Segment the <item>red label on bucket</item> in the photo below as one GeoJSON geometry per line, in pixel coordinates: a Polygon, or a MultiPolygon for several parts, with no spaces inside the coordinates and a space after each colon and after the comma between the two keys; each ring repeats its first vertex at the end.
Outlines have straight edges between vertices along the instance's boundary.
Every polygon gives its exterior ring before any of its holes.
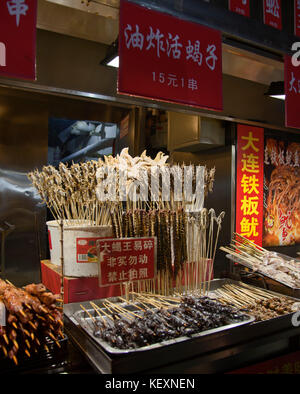
{"type": "Polygon", "coordinates": [[[52,250],[52,247],[51,234],[50,230],[48,230],[48,235],[49,249],[52,250]]]}
{"type": "Polygon", "coordinates": [[[94,238],[76,238],[76,262],[79,263],[93,263],[97,262],[97,258],[96,241],[99,240],[107,238],[105,237],[96,237],[94,238]]]}

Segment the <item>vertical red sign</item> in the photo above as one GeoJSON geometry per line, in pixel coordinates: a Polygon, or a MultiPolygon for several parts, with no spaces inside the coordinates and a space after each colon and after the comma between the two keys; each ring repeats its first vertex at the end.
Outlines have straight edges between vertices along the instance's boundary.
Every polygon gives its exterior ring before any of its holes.
{"type": "Polygon", "coordinates": [[[236,232],[259,245],[262,246],[263,214],[263,177],[264,155],[264,129],[245,125],[238,125],[237,132],[237,168],[236,191],[236,232]]]}
{"type": "Polygon", "coordinates": [[[229,10],[233,12],[235,12],[246,17],[249,17],[250,15],[250,0],[229,0],[229,10]]]}
{"type": "Polygon", "coordinates": [[[294,34],[298,37],[300,37],[300,0],[294,0],[294,34]]]}
{"type": "Polygon", "coordinates": [[[118,78],[118,93],[132,95],[173,102],[217,110],[222,110],[223,106],[222,91],[222,55],[221,32],[165,14],[122,0],[120,6],[119,54],[120,60],[118,78]]]}
{"type": "MultiPolygon", "coordinates": [[[[284,71],[285,75],[285,93],[286,97],[285,102],[285,125],[288,127],[300,129],[300,119],[299,115],[300,101],[300,65],[295,64],[294,66],[292,59],[289,55],[285,55],[284,71]]],[[[294,61],[297,62],[297,60],[294,61]]]]}
{"type": "Polygon", "coordinates": [[[263,5],[264,7],[263,12],[264,18],[264,22],[265,24],[273,27],[280,30],[282,29],[282,13],[281,0],[264,0],[263,5]]]}
{"type": "Polygon", "coordinates": [[[0,2],[0,75],[35,80],[36,39],[36,27],[37,5],[37,0],[4,0],[0,2]]]}

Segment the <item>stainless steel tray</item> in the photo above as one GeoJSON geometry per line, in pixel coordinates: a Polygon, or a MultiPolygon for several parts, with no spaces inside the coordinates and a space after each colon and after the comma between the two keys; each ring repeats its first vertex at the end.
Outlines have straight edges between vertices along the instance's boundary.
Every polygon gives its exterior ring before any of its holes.
{"type": "MultiPolygon", "coordinates": [[[[235,349],[248,348],[249,343],[259,341],[265,343],[270,337],[298,335],[299,329],[292,325],[291,313],[279,317],[263,321],[256,322],[251,319],[248,324],[231,325],[196,334],[190,338],[182,338],[138,349],[134,351],[116,351],[117,349],[110,349],[90,334],[88,329],[82,327],[73,316],[80,310],[82,304],[87,310],[91,309],[89,301],[64,305],[65,325],[65,330],[70,338],[81,351],[98,373],[127,374],[156,371],[167,368],[170,372],[189,365],[191,369],[186,369],[199,371],[201,360],[211,357],[220,359],[220,363],[224,356],[224,349],[235,349]]],[[[210,282],[210,291],[212,292],[225,284],[236,284],[240,282],[225,278],[215,279],[210,282]]],[[[103,300],[93,301],[100,305],[103,300]]],[[[110,301],[118,301],[115,297],[110,301]]]]}
{"type": "MultiPolygon", "coordinates": [[[[287,283],[283,281],[278,280],[271,276],[258,269],[256,270],[255,271],[251,265],[246,263],[244,260],[234,256],[227,254],[226,257],[227,258],[232,261],[238,263],[243,266],[251,270],[253,272],[252,273],[261,275],[289,289],[290,289],[289,295],[296,296],[300,298],[300,288],[294,287],[287,283]]],[[[300,264],[300,260],[298,259],[293,259],[299,261],[299,265],[300,264]]],[[[278,255],[283,256],[285,255],[281,255],[277,253],[278,255]]]]}
{"type": "MultiPolygon", "coordinates": [[[[99,338],[94,335],[93,324],[91,317],[88,316],[88,312],[96,320],[101,322],[101,318],[95,313],[94,309],[87,309],[87,313],[83,310],[76,311],[73,316],[81,327],[89,335],[101,346],[105,349],[108,353],[117,355],[133,353],[138,352],[150,351],[155,349],[179,343],[193,339],[216,333],[236,327],[243,325],[252,323],[255,319],[254,317],[249,315],[245,313],[245,319],[241,321],[237,322],[233,322],[229,324],[212,329],[199,332],[191,335],[190,337],[184,336],[173,339],[166,340],[153,344],[133,349],[119,349],[111,346],[106,342],[99,338]]],[[[139,309],[132,306],[128,306],[123,303],[117,303],[124,308],[139,314],[139,309]]],[[[97,302],[97,305],[105,309],[102,300],[97,302]]],[[[103,318],[109,323],[109,319],[103,314],[103,318]]],[[[153,308],[154,313],[157,309],[153,308]]]]}

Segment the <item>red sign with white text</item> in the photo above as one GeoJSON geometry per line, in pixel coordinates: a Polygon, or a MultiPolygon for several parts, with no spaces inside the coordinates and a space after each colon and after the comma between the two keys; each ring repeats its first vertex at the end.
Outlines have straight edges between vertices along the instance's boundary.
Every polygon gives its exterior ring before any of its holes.
{"type": "Polygon", "coordinates": [[[300,0],[294,0],[294,34],[299,37],[300,37],[300,0]]]}
{"type": "Polygon", "coordinates": [[[250,0],[229,0],[229,10],[233,12],[235,12],[246,17],[249,17],[250,15],[250,0]]]}
{"type": "Polygon", "coordinates": [[[125,282],[152,279],[155,277],[156,269],[156,237],[152,237],[144,238],[131,238],[109,239],[97,241],[98,255],[100,256],[99,273],[99,286],[107,286],[125,282]]]}
{"type": "Polygon", "coordinates": [[[36,50],[36,28],[37,6],[37,0],[4,0],[0,2],[0,75],[25,79],[35,80],[36,50]]]}
{"type": "Polygon", "coordinates": [[[221,32],[165,14],[145,8],[135,4],[122,0],[120,6],[119,54],[118,93],[131,95],[191,105],[220,111],[223,107],[222,88],[222,59],[221,32]]]}
{"type": "Polygon", "coordinates": [[[238,125],[237,134],[237,166],[236,195],[236,232],[241,235],[252,241],[258,245],[262,246],[263,214],[263,183],[264,149],[264,129],[245,125],[238,125]]]}
{"type": "Polygon", "coordinates": [[[280,30],[282,29],[282,15],[281,0],[264,0],[264,22],[265,24],[273,27],[280,30]]]}
{"type": "Polygon", "coordinates": [[[292,63],[292,59],[289,55],[285,55],[284,71],[285,75],[285,84],[284,82],[286,99],[285,100],[285,123],[286,127],[288,127],[300,129],[300,119],[299,115],[300,101],[300,66],[294,66],[292,63]]]}

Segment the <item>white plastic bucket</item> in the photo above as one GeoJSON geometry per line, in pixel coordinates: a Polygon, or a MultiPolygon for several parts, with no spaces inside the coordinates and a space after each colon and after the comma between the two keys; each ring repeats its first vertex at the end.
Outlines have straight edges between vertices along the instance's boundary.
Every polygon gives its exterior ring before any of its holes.
{"type": "MultiPolygon", "coordinates": [[[[103,238],[111,238],[113,235],[112,226],[101,226],[91,225],[89,221],[82,221],[79,223],[76,221],[67,220],[63,222],[63,243],[64,265],[64,275],[74,277],[89,277],[98,275],[98,268],[96,248],[96,240],[103,238]]],[[[50,254],[51,263],[57,265],[61,266],[61,229],[59,223],[54,220],[47,222],[50,254]]]]}

